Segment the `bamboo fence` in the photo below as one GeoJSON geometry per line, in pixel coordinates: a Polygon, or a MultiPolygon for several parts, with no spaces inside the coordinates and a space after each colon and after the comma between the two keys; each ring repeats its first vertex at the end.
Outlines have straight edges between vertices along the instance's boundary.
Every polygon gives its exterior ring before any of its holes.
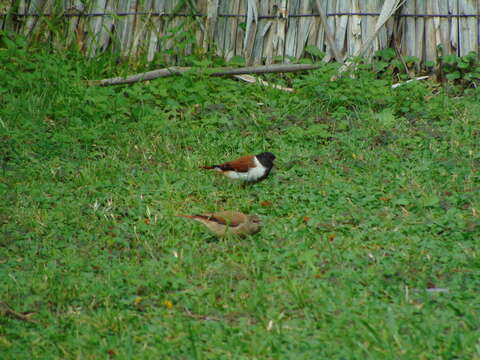
{"type": "Polygon", "coordinates": [[[77,46],[89,57],[107,51],[113,51],[124,57],[146,56],[149,61],[159,58],[167,63],[174,63],[182,56],[211,50],[229,60],[236,56],[243,57],[248,65],[265,63],[288,62],[290,57],[299,58],[306,55],[306,48],[313,46],[326,53],[327,59],[335,57],[334,49],[342,59],[358,53],[369,37],[374,39],[363,54],[369,58],[379,49],[393,46],[399,54],[414,56],[423,61],[435,61],[440,50],[445,54],[465,55],[471,51],[478,52],[479,34],[480,0],[395,0],[399,7],[380,29],[376,29],[377,21],[384,6],[393,0],[34,0],[0,0],[0,29],[22,33],[31,41],[49,41],[59,47],[77,46]],[[322,21],[321,12],[325,15],[326,23],[322,21]],[[328,41],[328,32],[333,39],[328,41]]]}

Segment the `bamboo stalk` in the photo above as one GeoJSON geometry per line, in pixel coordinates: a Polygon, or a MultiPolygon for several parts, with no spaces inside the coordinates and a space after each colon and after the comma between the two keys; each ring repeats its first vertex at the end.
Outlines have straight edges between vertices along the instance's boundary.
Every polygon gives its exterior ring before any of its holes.
{"type": "MultiPolygon", "coordinates": [[[[446,51],[450,53],[452,49],[450,42],[450,19],[446,18],[439,18],[439,25],[438,30],[439,42],[443,47],[446,51]]],[[[436,4],[438,7],[438,14],[448,14],[448,9],[450,0],[438,2],[436,4]]]]}
{"type": "MultiPolygon", "coordinates": [[[[6,26],[6,19],[4,23],[3,22],[3,26],[4,27],[0,26],[0,29],[7,30],[12,30],[21,33],[23,32],[22,26],[24,25],[24,21],[16,23],[12,22],[11,22],[9,27],[6,26]]],[[[18,3],[18,7],[17,12],[22,15],[26,14],[28,7],[26,0],[19,0],[18,3]]],[[[12,10],[13,5],[11,2],[7,7],[6,12],[14,11],[12,10]]]]}
{"type": "Polygon", "coordinates": [[[253,61],[252,53],[257,30],[258,22],[258,16],[257,5],[255,0],[247,0],[247,11],[246,28],[244,40],[243,45],[243,53],[247,63],[251,65],[253,61]]]}
{"type": "MultiPolygon", "coordinates": [[[[353,55],[356,57],[361,57],[364,53],[372,44],[379,32],[386,22],[401,5],[402,0],[386,0],[383,6],[375,28],[375,31],[370,38],[367,39],[362,45],[362,46],[356,54],[353,55]]],[[[339,69],[338,73],[344,72],[354,63],[350,61],[345,64],[339,69]]]]}
{"type": "MultiPolygon", "coordinates": [[[[232,18],[227,18],[225,27],[226,27],[225,41],[224,50],[224,57],[228,62],[235,54],[236,27],[238,26],[238,20],[237,16],[232,18]]],[[[237,13],[238,9],[239,1],[232,2],[234,1],[227,1],[228,5],[227,10],[230,13],[237,13]]]]}
{"type": "MultiPolygon", "coordinates": [[[[235,51],[235,55],[239,56],[243,56],[243,41],[245,34],[244,27],[246,18],[239,18],[238,20],[239,24],[236,28],[235,51]]],[[[245,14],[246,12],[246,2],[244,1],[240,1],[239,6],[238,14],[245,14]]]]}
{"type": "Polygon", "coordinates": [[[277,13],[278,17],[276,21],[276,29],[277,37],[275,46],[276,52],[276,56],[281,57],[283,62],[285,54],[285,49],[286,31],[288,10],[287,5],[287,0],[277,0],[277,9],[278,9],[277,13]]]}
{"type": "MultiPolygon", "coordinates": [[[[451,22],[450,35],[450,43],[454,54],[458,54],[459,50],[459,42],[458,44],[459,36],[459,28],[458,24],[459,22],[458,18],[453,18],[451,22]]],[[[459,12],[459,7],[458,2],[462,0],[449,0],[449,12],[452,13],[458,14],[459,12]]]]}
{"type": "MultiPolygon", "coordinates": [[[[428,17],[425,21],[425,61],[434,61],[437,56],[437,45],[441,43],[440,36],[440,24],[439,17],[428,17]]],[[[426,14],[439,14],[440,10],[437,3],[433,2],[427,2],[426,7],[426,14]]]]}
{"type": "MultiPolygon", "coordinates": [[[[143,41],[144,36],[145,28],[146,27],[150,17],[149,15],[136,15],[135,17],[134,26],[132,30],[131,39],[132,37],[131,44],[131,56],[135,57],[141,54],[142,50],[142,43],[141,38],[143,41]]],[[[136,6],[136,12],[141,12],[143,13],[148,12],[148,8],[145,7],[149,5],[149,0],[138,0],[136,6]]]]}
{"type": "MultiPolygon", "coordinates": [[[[307,46],[314,46],[318,47],[317,42],[319,37],[322,30],[320,29],[321,25],[320,18],[316,16],[312,18],[312,24],[310,28],[309,34],[307,36],[307,46]]],[[[309,11],[309,13],[313,13],[317,11],[314,10],[316,6],[313,2],[309,2],[310,6],[309,11]]],[[[323,45],[323,40],[322,42],[319,49],[322,49],[323,45]]]]}
{"type": "MultiPolygon", "coordinates": [[[[372,51],[372,55],[378,50],[388,47],[390,45],[390,41],[393,31],[393,23],[396,21],[392,15],[391,17],[387,19],[384,25],[379,31],[377,37],[376,41],[374,41],[372,51]]],[[[375,8],[375,12],[381,11],[382,7],[382,2],[377,0],[377,7],[375,8]]],[[[401,0],[401,2],[410,1],[408,0],[401,0]]]]}
{"type": "MultiPolygon", "coordinates": [[[[224,57],[225,53],[225,46],[226,28],[227,18],[223,17],[218,17],[218,18],[215,24],[215,29],[213,33],[214,35],[213,42],[215,45],[216,56],[224,57]]],[[[218,13],[228,13],[228,1],[219,1],[218,6],[218,13]]]]}
{"type": "MultiPolygon", "coordinates": [[[[362,42],[362,17],[357,15],[353,15],[350,19],[349,24],[349,37],[350,41],[347,42],[348,50],[348,54],[351,55],[357,52],[361,48],[362,42]]],[[[352,13],[359,13],[361,10],[359,0],[352,0],[352,13]]]]}
{"type": "MultiPolygon", "coordinates": [[[[172,54],[175,43],[173,39],[175,32],[173,28],[175,27],[177,21],[175,17],[171,16],[164,19],[162,31],[161,42],[161,48],[160,48],[164,62],[169,64],[174,62],[175,58],[172,54]]],[[[166,13],[171,14],[175,7],[176,0],[165,0],[165,9],[166,13]]]]}
{"type": "MultiPolygon", "coordinates": [[[[147,57],[148,61],[152,61],[154,58],[158,48],[162,31],[163,25],[163,21],[161,17],[154,17],[152,20],[152,27],[149,41],[148,46],[148,50],[147,57]]],[[[152,7],[153,6],[152,10],[157,13],[161,13],[165,12],[165,1],[153,1],[152,7]]]]}
{"type": "MultiPolygon", "coordinates": [[[[113,38],[112,28],[114,21],[112,16],[108,15],[104,17],[104,20],[102,26],[102,28],[99,34],[99,46],[101,47],[101,51],[104,52],[107,48],[109,44],[111,38],[113,38]]],[[[105,10],[108,14],[113,12],[113,8],[112,4],[114,0],[107,0],[105,10]]]]}
{"type": "MultiPolygon", "coordinates": [[[[205,27],[205,23],[203,19],[199,18],[195,18],[195,20],[198,25],[198,27],[196,27],[195,36],[196,41],[195,43],[195,47],[202,46],[204,37],[206,31],[205,27]]],[[[205,14],[206,12],[206,0],[197,0],[192,10],[192,13],[201,14],[205,14]],[[204,9],[205,6],[205,11],[204,9]]]]}
{"type": "MultiPolygon", "coordinates": [[[[415,18],[411,17],[406,17],[405,20],[403,33],[402,44],[402,51],[401,51],[403,55],[411,55],[416,56],[417,48],[416,36],[417,32],[416,31],[415,18]]],[[[415,13],[416,4],[415,3],[416,0],[411,0],[406,2],[406,3],[402,9],[402,14],[411,14],[415,13]]]]}
{"type": "MultiPolygon", "coordinates": [[[[129,56],[130,52],[130,42],[133,22],[132,15],[129,15],[124,17],[118,17],[115,22],[115,26],[117,30],[118,43],[120,54],[124,57],[129,56]]],[[[130,12],[131,4],[137,0],[119,0],[118,7],[118,11],[123,12],[130,12]]]]}
{"type": "MultiPolygon", "coordinates": [[[[423,62],[424,56],[424,46],[425,24],[425,20],[422,16],[415,19],[416,25],[415,31],[416,39],[416,51],[414,55],[423,62]]],[[[425,6],[425,0],[416,0],[416,9],[415,7],[416,14],[425,14],[426,9],[425,6]]]]}
{"type": "MultiPolygon", "coordinates": [[[[347,36],[347,30],[349,22],[349,16],[345,15],[336,15],[335,18],[336,25],[335,30],[335,41],[336,47],[340,55],[344,58],[349,55],[347,52],[346,44],[349,40],[347,36]]],[[[342,1],[337,1],[337,5],[335,9],[336,13],[348,13],[350,10],[350,4],[346,3],[348,2],[344,0],[342,1]]]]}
{"type": "MultiPolygon", "coordinates": [[[[374,35],[376,23],[378,19],[378,16],[367,16],[362,19],[362,44],[365,39],[367,39],[374,35]]],[[[372,13],[378,13],[382,6],[378,2],[382,0],[362,0],[361,11],[372,13]]],[[[378,38],[373,41],[372,46],[368,48],[365,52],[365,57],[371,58],[379,48],[379,43],[378,38]]]]}
{"type": "MultiPolygon", "coordinates": [[[[314,45],[319,49],[326,52],[326,46],[325,42],[326,42],[325,28],[326,22],[322,21],[322,17],[321,16],[315,18],[315,22],[317,26],[316,29],[312,29],[316,37],[315,42],[312,44],[314,45]]],[[[325,15],[327,3],[323,2],[321,5],[325,15]]],[[[313,10],[314,9],[318,8],[316,2],[313,6],[313,10]]],[[[322,10],[316,10],[320,12],[322,10]]]]}
{"type": "MultiPolygon", "coordinates": [[[[92,17],[89,21],[89,26],[88,24],[89,31],[89,35],[87,39],[87,46],[88,50],[87,54],[90,56],[95,56],[97,48],[99,47],[99,37],[101,30],[104,17],[92,17]]],[[[95,0],[89,10],[97,13],[105,10],[106,6],[106,0],[95,0]]]]}
{"type": "Polygon", "coordinates": [[[342,63],[343,63],[343,58],[337,48],[334,38],[333,34],[329,26],[326,15],[321,4],[320,0],[316,0],[317,9],[320,15],[320,18],[323,24],[324,28],[324,32],[328,42],[329,48],[332,52],[337,62],[342,63]]]}
{"type": "MultiPolygon", "coordinates": [[[[313,18],[309,17],[300,18],[298,25],[298,30],[297,34],[298,34],[296,51],[295,52],[295,57],[300,58],[304,53],[304,49],[307,43],[310,32],[313,25],[313,18]]],[[[299,12],[302,14],[306,14],[310,9],[310,0],[300,0],[300,7],[299,12]]]]}
{"type": "MultiPolygon", "coordinates": [[[[27,36],[30,36],[32,31],[36,24],[38,20],[38,18],[34,16],[26,16],[25,21],[25,25],[23,29],[23,34],[27,36]]],[[[31,0],[31,1],[28,7],[26,7],[26,12],[29,13],[41,12],[43,7],[44,0],[31,0]]]]}
{"type": "MultiPolygon", "coordinates": [[[[265,38],[263,49],[263,56],[267,65],[273,63],[274,52],[276,44],[277,34],[277,21],[273,20],[270,28],[265,38]]],[[[277,15],[278,8],[275,4],[275,0],[270,0],[268,3],[267,13],[270,15],[277,15]]]]}
{"type": "MultiPolygon", "coordinates": [[[[466,56],[470,51],[478,52],[478,34],[477,19],[473,17],[466,18],[459,18],[460,36],[460,56],[466,56]]],[[[478,14],[477,0],[463,0],[459,2],[459,14],[478,14]]]]}
{"type": "Polygon", "coordinates": [[[265,41],[265,38],[268,33],[272,27],[273,23],[272,21],[264,21],[261,25],[261,26],[257,33],[257,37],[256,37],[252,54],[252,63],[255,65],[260,65],[262,62],[263,45],[265,41]]]}
{"type": "MultiPolygon", "coordinates": [[[[289,57],[295,57],[295,53],[297,40],[298,25],[299,19],[295,17],[289,17],[287,21],[286,35],[285,50],[285,55],[289,57]]],[[[299,6],[299,0],[288,0],[288,15],[296,15],[297,10],[299,6]]]]}
{"type": "MultiPolygon", "coordinates": [[[[212,69],[212,72],[207,75],[211,76],[229,76],[247,74],[275,73],[282,72],[293,72],[311,70],[319,68],[319,65],[307,64],[278,64],[274,65],[268,65],[252,67],[234,68],[228,68],[212,69]]],[[[121,77],[99,80],[92,80],[88,82],[91,85],[104,86],[125,84],[129,84],[137,82],[151,80],[162,77],[166,77],[174,75],[178,75],[192,70],[194,68],[188,67],[170,67],[137,74],[125,77],[121,77]]]]}
{"type": "MultiPolygon", "coordinates": [[[[76,43],[79,50],[82,54],[86,54],[86,40],[87,32],[85,28],[86,21],[86,17],[79,17],[75,27],[74,30],[76,43]]],[[[83,3],[82,5],[82,9],[86,11],[86,10],[83,3]]]]}
{"type": "Polygon", "coordinates": [[[213,42],[214,37],[215,25],[217,21],[218,9],[219,4],[219,0],[207,0],[207,17],[205,26],[206,32],[204,39],[203,47],[205,51],[208,51],[210,46],[213,42]]]}
{"type": "MultiPolygon", "coordinates": [[[[70,46],[76,41],[77,37],[77,28],[79,23],[80,17],[73,16],[67,19],[66,31],[66,46],[70,46]]],[[[81,13],[84,9],[84,5],[81,0],[70,0],[67,4],[67,8],[69,12],[74,13],[81,13]]]]}
{"type": "MultiPolygon", "coordinates": [[[[8,2],[2,1],[4,2],[0,2],[0,12],[3,14],[8,14],[12,7],[12,4],[6,3],[8,2]]],[[[4,29],[6,30],[7,16],[0,16],[0,30],[4,29]]],[[[19,12],[21,8],[25,6],[25,4],[22,4],[23,0],[20,0],[18,6],[18,10],[19,12]]]]}
{"type": "MultiPolygon", "coordinates": [[[[259,19],[258,21],[257,32],[254,41],[251,58],[251,63],[254,65],[258,65],[262,64],[263,58],[263,54],[264,46],[266,39],[268,33],[269,33],[273,23],[270,19],[259,19]]],[[[261,1],[257,4],[257,8],[260,14],[268,14],[269,10],[268,6],[270,1],[261,1]]]]}
{"type": "MultiPolygon", "coordinates": [[[[50,19],[46,17],[39,17],[35,25],[32,29],[31,35],[34,40],[38,41],[42,41],[46,42],[51,40],[50,37],[52,34],[48,29],[48,23],[50,19]]],[[[56,15],[54,10],[55,0],[45,0],[42,5],[38,10],[39,13],[43,13],[50,14],[54,16],[56,15]]]]}

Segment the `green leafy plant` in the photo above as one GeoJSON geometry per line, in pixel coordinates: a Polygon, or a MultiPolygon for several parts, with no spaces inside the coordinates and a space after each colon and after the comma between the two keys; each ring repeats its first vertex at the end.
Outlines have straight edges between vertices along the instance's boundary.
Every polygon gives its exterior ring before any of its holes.
{"type": "Polygon", "coordinates": [[[313,45],[307,45],[305,48],[305,52],[309,55],[311,56],[312,60],[316,61],[320,61],[325,55],[325,53],[323,52],[317,47],[313,45]]]}
{"type": "Polygon", "coordinates": [[[420,68],[420,60],[413,56],[398,56],[393,48],[387,48],[376,51],[371,67],[379,76],[386,77],[384,76],[390,77],[394,76],[400,80],[405,80],[411,77],[416,70],[420,68]]]}
{"type": "Polygon", "coordinates": [[[474,52],[470,52],[469,54],[461,57],[454,55],[443,55],[439,57],[439,63],[441,76],[445,78],[446,80],[456,82],[464,85],[477,84],[480,77],[480,64],[478,54],[474,52]]]}

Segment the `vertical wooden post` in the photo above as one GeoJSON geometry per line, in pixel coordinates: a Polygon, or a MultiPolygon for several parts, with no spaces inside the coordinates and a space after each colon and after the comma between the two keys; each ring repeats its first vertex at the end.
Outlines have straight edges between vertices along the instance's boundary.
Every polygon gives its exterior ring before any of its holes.
{"type": "MultiPolygon", "coordinates": [[[[372,44],[381,29],[398,8],[402,1],[402,5],[407,0],[401,1],[403,0],[386,0],[383,6],[379,17],[376,24],[374,33],[365,41],[360,49],[354,55],[354,57],[361,57],[365,52],[372,44]]],[[[340,74],[348,69],[348,68],[353,62],[349,61],[340,68],[338,72],[340,74]]],[[[333,80],[337,77],[333,77],[332,80],[333,80]]]]}
{"type": "Polygon", "coordinates": [[[278,15],[276,23],[277,31],[277,38],[276,40],[277,44],[276,48],[277,56],[282,56],[282,62],[284,62],[285,50],[286,29],[288,13],[287,0],[280,0],[277,11],[278,11],[278,15]]]}
{"type": "Polygon", "coordinates": [[[244,43],[243,54],[247,64],[251,65],[253,62],[253,58],[252,53],[255,40],[257,34],[258,20],[258,10],[256,0],[247,0],[247,8],[246,29],[244,39],[244,43]]]}
{"type": "Polygon", "coordinates": [[[316,0],[317,8],[318,11],[320,15],[321,22],[323,23],[324,29],[328,44],[333,53],[335,58],[337,62],[342,63],[343,63],[343,59],[340,54],[336,46],[336,45],[333,34],[329,27],[327,22],[327,18],[322,6],[321,7],[321,2],[320,0],[316,0]]]}
{"type": "MultiPolygon", "coordinates": [[[[460,30],[460,42],[459,46],[460,52],[459,56],[466,56],[470,51],[478,52],[478,36],[477,19],[474,17],[466,17],[464,18],[459,18],[460,30]]],[[[477,0],[459,0],[459,14],[478,14],[477,0]]]]}
{"type": "MultiPolygon", "coordinates": [[[[354,15],[350,18],[349,25],[349,36],[347,39],[347,44],[348,54],[353,54],[357,52],[361,48],[362,38],[362,24],[363,20],[361,16],[354,15]]],[[[352,12],[357,13],[361,12],[361,8],[359,0],[352,0],[352,12]]]]}
{"type": "Polygon", "coordinates": [[[205,31],[206,33],[204,37],[203,46],[204,51],[207,52],[213,43],[215,28],[218,16],[218,12],[219,0],[207,0],[207,16],[205,24],[205,31]]]}
{"type": "MultiPolygon", "coordinates": [[[[440,21],[439,17],[427,17],[425,23],[425,61],[435,61],[437,54],[437,45],[441,44],[440,31],[440,21]]],[[[437,2],[433,1],[431,2],[427,2],[426,7],[426,14],[439,14],[440,10],[437,2]]]]}
{"type": "MultiPolygon", "coordinates": [[[[100,16],[96,17],[92,17],[88,22],[89,35],[87,39],[87,55],[92,57],[95,56],[97,48],[99,47],[100,35],[102,27],[103,20],[105,19],[105,16],[100,16]]],[[[95,0],[92,4],[89,10],[95,13],[100,13],[105,11],[106,4],[106,0],[95,0]]]]}

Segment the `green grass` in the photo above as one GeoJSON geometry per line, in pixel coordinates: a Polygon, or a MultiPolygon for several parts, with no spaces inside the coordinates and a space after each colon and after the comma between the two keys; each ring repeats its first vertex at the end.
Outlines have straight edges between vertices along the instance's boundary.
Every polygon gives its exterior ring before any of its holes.
{"type": "Polygon", "coordinates": [[[328,82],[336,67],[331,64],[309,74],[267,77],[269,81],[292,84],[299,91],[290,94],[239,82],[193,74],[122,87],[88,87],[83,80],[115,75],[108,59],[87,60],[25,49],[13,44],[0,50],[0,112],[0,298],[18,312],[32,312],[37,324],[0,314],[0,351],[2,359],[97,359],[171,359],[480,359],[480,314],[478,241],[480,233],[480,108],[478,91],[459,98],[449,94],[456,89],[416,82],[391,90],[389,80],[379,79],[369,70],[361,70],[355,78],[328,82]],[[259,214],[265,223],[261,233],[244,239],[215,240],[200,224],[173,216],[179,213],[194,213],[230,209],[259,214]],[[277,157],[275,170],[266,181],[244,189],[237,183],[201,170],[197,166],[263,151],[272,151],[277,157]],[[441,294],[424,291],[432,287],[449,289],[441,294]]]}

